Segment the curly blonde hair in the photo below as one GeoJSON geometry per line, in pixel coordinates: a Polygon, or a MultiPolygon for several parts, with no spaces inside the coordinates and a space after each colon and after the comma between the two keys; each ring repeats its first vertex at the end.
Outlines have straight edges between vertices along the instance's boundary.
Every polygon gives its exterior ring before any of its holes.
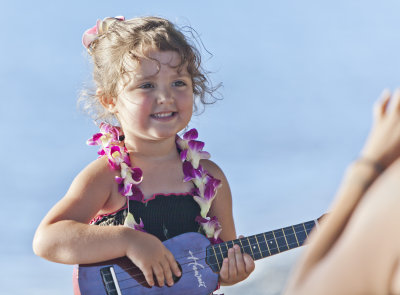
{"type": "MultiPolygon", "coordinates": [[[[101,95],[108,97],[117,97],[117,85],[123,75],[127,74],[127,65],[126,58],[128,57],[136,61],[140,59],[153,59],[148,56],[149,49],[154,49],[162,51],[176,51],[180,57],[179,69],[187,64],[187,71],[191,76],[195,100],[194,109],[199,110],[196,101],[200,101],[202,105],[214,103],[218,98],[213,94],[220,84],[214,87],[209,80],[206,72],[201,65],[201,56],[199,51],[179,29],[172,23],[165,19],[157,17],[141,17],[128,20],[122,20],[115,18],[107,18],[100,22],[100,30],[97,38],[89,45],[88,50],[93,62],[93,78],[96,89],[102,89],[101,95]]],[[[113,114],[101,105],[100,95],[92,89],[88,88],[82,91],[79,100],[84,110],[91,115],[96,122],[102,121],[114,124],[117,122],[113,114]]],[[[189,28],[192,39],[195,39],[193,29],[189,28]]]]}

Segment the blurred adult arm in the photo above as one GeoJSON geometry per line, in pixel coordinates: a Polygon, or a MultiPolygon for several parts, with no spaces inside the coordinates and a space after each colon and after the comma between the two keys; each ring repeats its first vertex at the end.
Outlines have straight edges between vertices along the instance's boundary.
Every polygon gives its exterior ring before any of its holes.
{"type": "MultiPolygon", "coordinates": [[[[312,233],[308,242],[308,246],[295,269],[289,282],[286,294],[329,294],[327,289],[317,291],[316,286],[327,288],[332,284],[337,288],[345,285],[337,280],[341,277],[331,262],[336,261],[341,267],[353,271],[347,278],[356,281],[364,281],[363,272],[367,268],[359,264],[356,269],[349,267],[353,256],[344,255],[344,249],[360,242],[369,242],[355,233],[361,233],[359,226],[364,223],[358,219],[368,219],[368,217],[359,217],[374,213],[373,212],[357,213],[362,208],[371,208],[371,205],[360,205],[364,202],[371,203],[372,201],[364,201],[369,193],[369,187],[373,188],[377,179],[388,179],[390,175],[385,177],[380,176],[382,171],[393,163],[400,156],[400,93],[397,89],[392,98],[388,91],[384,91],[381,98],[374,107],[374,125],[358,160],[349,166],[328,216],[324,218],[319,229],[312,233]]],[[[384,174],[394,174],[399,168],[394,167],[384,174]]],[[[334,294],[345,294],[336,290],[334,294]]],[[[385,210],[381,210],[379,214],[383,215],[385,210]]],[[[384,190],[380,183],[380,190],[384,190]]],[[[367,260],[372,258],[362,257],[367,260]]],[[[351,284],[346,284],[351,289],[351,284]]],[[[396,190],[390,193],[396,194],[396,190]]],[[[346,251],[351,251],[349,247],[346,251]]],[[[346,274],[345,270],[341,274],[346,274]]],[[[351,292],[347,294],[357,294],[351,292]]]]}

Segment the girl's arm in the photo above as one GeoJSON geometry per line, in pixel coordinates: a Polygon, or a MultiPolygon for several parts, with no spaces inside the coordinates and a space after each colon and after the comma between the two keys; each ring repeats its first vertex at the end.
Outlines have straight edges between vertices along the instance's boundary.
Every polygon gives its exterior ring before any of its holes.
{"type": "MultiPolygon", "coordinates": [[[[230,188],[227,180],[221,169],[214,163],[208,160],[203,160],[201,163],[206,170],[217,179],[221,180],[222,185],[218,190],[217,194],[211,206],[209,213],[210,216],[216,216],[221,224],[222,230],[220,238],[225,241],[233,240],[237,238],[233,217],[232,208],[232,198],[230,188]]],[[[234,246],[228,250],[228,257],[224,259],[220,274],[220,281],[221,285],[232,285],[246,279],[255,268],[254,260],[246,253],[241,253],[239,246],[234,246]]]]}
{"type": "Polygon", "coordinates": [[[361,158],[349,167],[330,212],[328,216],[323,220],[319,229],[312,233],[308,243],[309,244],[294,273],[290,282],[288,290],[288,294],[307,284],[308,280],[313,280],[311,274],[330,257],[342,238],[347,227],[349,221],[360,202],[364,197],[365,193],[372,183],[374,183],[382,170],[392,164],[400,156],[400,93],[397,89],[390,102],[390,93],[386,91],[382,94],[382,98],[376,105],[374,109],[375,120],[374,125],[366,144],[361,153],[361,158]]]}
{"type": "Polygon", "coordinates": [[[156,237],[124,226],[109,227],[105,226],[95,226],[87,224],[103,209],[108,207],[121,208],[125,201],[120,195],[122,202],[118,204],[112,204],[113,200],[110,195],[118,193],[114,180],[114,175],[107,165],[107,159],[104,157],[95,161],[86,168],[76,177],[64,198],[55,205],[44,218],[36,231],[33,243],[33,247],[35,254],[51,261],[69,264],[85,264],[98,262],[123,256],[127,256],[141,269],[150,285],[154,285],[153,274],[155,274],[160,285],[164,285],[164,278],[168,284],[173,284],[171,270],[179,277],[180,272],[173,256],[156,237]]]}

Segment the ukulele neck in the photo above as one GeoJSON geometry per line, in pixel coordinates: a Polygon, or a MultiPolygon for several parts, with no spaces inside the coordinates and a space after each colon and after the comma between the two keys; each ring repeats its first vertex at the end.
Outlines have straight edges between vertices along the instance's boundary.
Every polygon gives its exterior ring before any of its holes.
{"type": "Polygon", "coordinates": [[[227,256],[228,249],[232,247],[236,243],[240,248],[242,253],[247,253],[255,260],[257,260],[271,256],[288,250],[302,246],[313,228],[318,224],[318,220],[314,220],[295,225],[246,237],[209,246],[206,251],[207,255],[207,262],[214,272],[219,272],[222,266],[223,259],[227,256]]]}

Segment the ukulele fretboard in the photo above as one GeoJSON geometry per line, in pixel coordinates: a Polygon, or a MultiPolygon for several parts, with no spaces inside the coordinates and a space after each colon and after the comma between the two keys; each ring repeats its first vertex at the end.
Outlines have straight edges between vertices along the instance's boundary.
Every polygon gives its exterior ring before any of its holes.
{"type": "Polygon", "coordinates": [[[206,254],[207,255],[206,259],[208,264],[214,272],[219,272],[222,266],[223,259],[227,257],[228,249],[232,247],[235,243],[240,246],[242,252],[249,254],[254,260],[265,258],[288,250],[302,246],[304,242],[307,238],[311,231],[318,222],[317,220],[313,220],[295,225],[255,235],[217,244],[207,247],[206,254]]]}

